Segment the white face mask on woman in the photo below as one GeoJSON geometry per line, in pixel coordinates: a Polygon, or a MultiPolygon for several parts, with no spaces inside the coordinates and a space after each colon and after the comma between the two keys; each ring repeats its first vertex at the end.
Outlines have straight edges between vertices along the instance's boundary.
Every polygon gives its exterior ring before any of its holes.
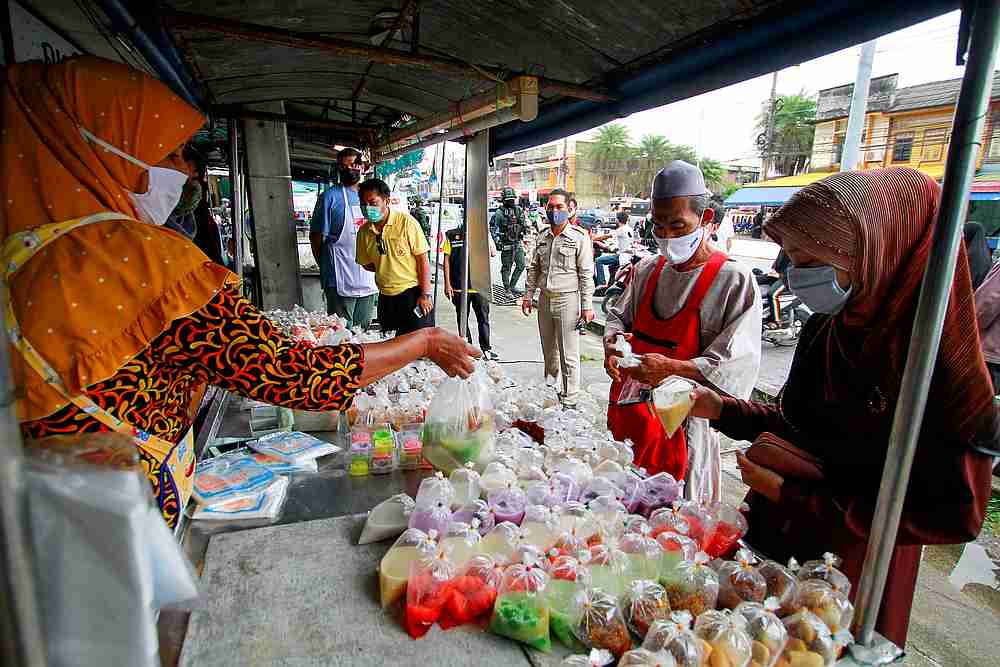
{"type": "Polygon", "coordinates": [[[163,225],[180,200],[188,176],[182,172],[173,169],[151,166],[100,139],[96,135],[81,127],[80,132],[84,138],[148,171],[148,188],[145,194],[127,192],[143,221],[155,225],[163,225]]]}

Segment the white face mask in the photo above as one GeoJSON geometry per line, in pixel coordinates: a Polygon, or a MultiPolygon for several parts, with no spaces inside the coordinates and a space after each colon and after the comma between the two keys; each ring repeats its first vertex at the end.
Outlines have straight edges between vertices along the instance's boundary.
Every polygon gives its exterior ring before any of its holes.
{"type": "Polygon", "coordinates": [[[151,166],[100,139],[96,135],[81,127],[80,132],[83,137],[126,160],[148,171],[148,188],[146,193],[142,194],[129,192],[128,194],[143,221],[155,225],[163,225],[180,200],[184,185],[188,179],[187,175],[177,170],[151,166]]]}
{"type": "Polygon", "coordinates": [[[704,228],[700,227],[690,234],[674,238],[660,238],[654,235],[655,240],[659,248],[660,254],[664,256],[669,264],[674,265],[682,264],[691,259],[700,246],[704,236],[704,228]]]}

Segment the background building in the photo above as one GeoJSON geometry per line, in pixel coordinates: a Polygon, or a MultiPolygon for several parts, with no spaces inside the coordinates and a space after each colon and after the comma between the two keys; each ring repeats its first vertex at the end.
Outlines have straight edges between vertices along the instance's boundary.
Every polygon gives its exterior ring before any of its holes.
{"type": "Polygon", "coordinates": [[[600,205],[606,207],[608,198],[607,193],[603,192],[597,168],[587,156],[587,148],[592,142],[573,139],[565,139],[553,143],[497,157],[489,174],[488,184],[491,196],[499,196],[501,189],[506,186],[514,188],[522,198],[535,202],[543,201],[551,190],[560,187],[574,192],[581,207],[590,208],[600,205]]]}

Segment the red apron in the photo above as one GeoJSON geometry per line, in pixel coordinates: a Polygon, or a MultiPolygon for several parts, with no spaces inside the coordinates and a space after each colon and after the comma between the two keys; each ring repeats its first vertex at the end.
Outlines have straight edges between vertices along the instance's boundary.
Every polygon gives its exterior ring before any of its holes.
{"type": "MultiPolygon", "coordinates": [[[[668,319],[659,319],[652,308],[657,285],[665,263],[665,258],[661,257],[646,283],[632,328],[632,348],[635,354],[658,353],[677,360],[689,360],[701,354],[700,325],[700,305],[728,256],[718,251],[711,256],[701,272],[687,301],[680,311],[668,319]]],[[[665,471],[679,480],[684,480],[688,461],[685,428],[679,428],[672,437],[668,438],[658,417],[650,404],[646,401],[625,405],[617,405],[622,389],[622,381],[612,383],[609,400],[608,428],[617,440],[630,439],[634,444],[635,465],[646,469],[650,475],[665,471]]]]}

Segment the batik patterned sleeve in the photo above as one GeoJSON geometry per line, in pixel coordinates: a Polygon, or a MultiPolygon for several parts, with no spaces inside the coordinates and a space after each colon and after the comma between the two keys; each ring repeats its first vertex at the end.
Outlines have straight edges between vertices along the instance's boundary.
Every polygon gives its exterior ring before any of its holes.
{"type": "Polygon", "coordinates": [[[156,339],[152,353],[164,363],[185,367],[205,381],[241,395],[276,405],[305,410],[338,410],[349,406],[358,388],[364,362],[364,348],[358,345],[314,346],[291,340],[280,332],[272,322],[236,291],[225,289],[207,304],[187,317],[175,321],[167,332],[156,339]]]}

